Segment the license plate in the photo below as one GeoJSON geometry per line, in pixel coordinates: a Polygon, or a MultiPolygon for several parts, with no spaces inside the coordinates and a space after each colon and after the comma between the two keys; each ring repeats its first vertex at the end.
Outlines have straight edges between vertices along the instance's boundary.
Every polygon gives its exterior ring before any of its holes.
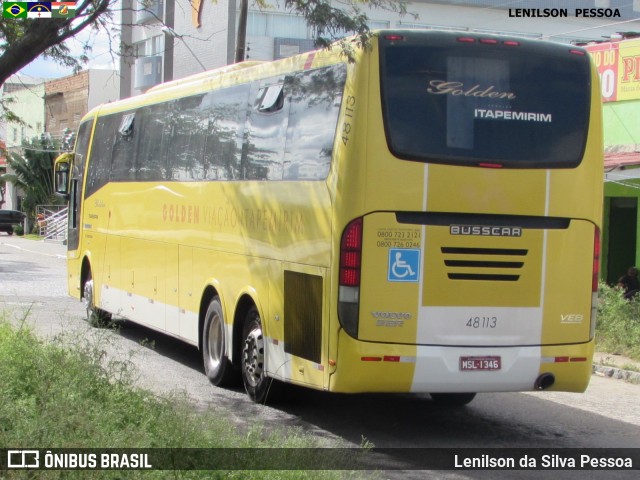
{"type": "Polygon", "coordinates": [[[501,357],[497,356],[486,356],[484,357],[460,357],[460,362],[459,366],[461,371],[486,371],[501,370],[501,357]]]}

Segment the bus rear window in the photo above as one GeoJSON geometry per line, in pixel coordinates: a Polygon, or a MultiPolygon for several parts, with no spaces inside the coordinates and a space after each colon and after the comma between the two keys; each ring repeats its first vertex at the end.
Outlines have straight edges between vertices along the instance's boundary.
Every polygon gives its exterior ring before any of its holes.
{"type": "Polygon", "coordinates": [[[458,35],[438,33],[403,36],[401,40],[387,36],[380,39],[382,97],[386,137],[390,150],[397,157],[409,160],[468,165],[487,163],[513,168],[570,168],[580,164],[586,143],[589,116],[591,80],[588,56],[571,53],[571,46],[525,41],[517,45],[506,44],[501,40],[494,44],[458,41],[458,35]]]}

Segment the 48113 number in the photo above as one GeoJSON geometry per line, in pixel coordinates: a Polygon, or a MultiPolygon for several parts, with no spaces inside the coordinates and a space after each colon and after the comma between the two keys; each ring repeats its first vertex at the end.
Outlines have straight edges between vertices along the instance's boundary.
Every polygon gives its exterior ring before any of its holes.
{"type": "Polygon", "coordinates": [[[477,329],[491,329],[496,328],[498,321],[497,317],[493,316],[477,316],[469,318],[466,324],[466,327],[477,329]]]}

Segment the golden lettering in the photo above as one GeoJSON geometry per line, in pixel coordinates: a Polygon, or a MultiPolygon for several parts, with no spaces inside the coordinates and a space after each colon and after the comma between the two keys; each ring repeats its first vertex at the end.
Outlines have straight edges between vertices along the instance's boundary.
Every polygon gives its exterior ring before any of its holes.
{"type": "Polygon", "coordinates": [[[429,87],[427,88],[427,92],[435,95],[445,95],[473,97],[499,99],[505,98],[511,100],[516,98],[515,94],[511,92],[501,92],[495,90],[495,86],[491,85],[483,87],[477,84],[468,89],[462,82],[453,82],[442,80],[433,80],[429,82],[429,87]]]}

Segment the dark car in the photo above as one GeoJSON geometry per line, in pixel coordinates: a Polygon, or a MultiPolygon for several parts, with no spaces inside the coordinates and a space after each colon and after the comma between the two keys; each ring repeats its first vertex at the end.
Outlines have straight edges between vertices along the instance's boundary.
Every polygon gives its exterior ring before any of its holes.
{"type": "Polygon", "coordinates": [[[0,210],[0,232],[5,232],[10,235],[14,234],[13,233],[13,226],[16,225],[21,224],[23,220],[25,215],[21,212],[13,210],[0,210]]]}

